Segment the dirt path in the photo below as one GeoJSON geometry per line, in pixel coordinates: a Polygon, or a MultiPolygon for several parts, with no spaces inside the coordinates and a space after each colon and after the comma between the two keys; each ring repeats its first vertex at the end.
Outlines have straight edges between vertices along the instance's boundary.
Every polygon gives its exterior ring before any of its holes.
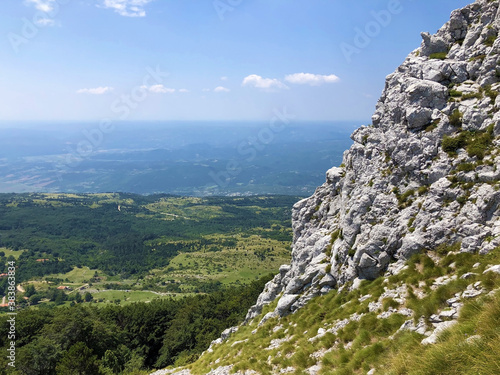
{"type": "Polygon", "coordinates": [[[20,292],[23,293],[25,292],[25,289],[19,284],[18,284],[16,289],[20,292]]]}

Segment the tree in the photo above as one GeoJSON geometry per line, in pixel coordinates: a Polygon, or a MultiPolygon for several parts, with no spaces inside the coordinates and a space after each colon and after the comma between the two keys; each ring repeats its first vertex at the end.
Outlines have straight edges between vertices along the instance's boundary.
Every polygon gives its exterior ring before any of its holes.
{"type": "Polygon", "coordinates": [[[81,303],[82,301],[82,297],[80,293],[78,292],[76,292],[75,299],[74,299],[76,303],[81,303]]]}
{"type": "Polygon", "coordinates": [[[33,284],[28,284],[25,289],[25,296],[29,298],[30,297],[36,293],[36,290],[33,284]]]}
{"type": "Polygon", "coordinates": [[[38,304],[38,302],[42,299],[41,295],[37,294],[32,295],[29,299],[30,303],[34,305],[38,304]]]}
{"type": "Polygon", "coordinates": [[[39,336],[36,340],[26,345],[19,349],[18,360],[16,361],[18,364],[18,369],[22,375],[46,375],[53,374],[58,360],[61,356],[62,352],[59,344],[58,344],[53,340],[43,336],[39,336]]]}
{"type": "Polygon", "coordinates": [[[97,356],[92,354],[92,350],[86,346],[83,342],[78,342],[69,349],[57,366],[57,374],[66,375],[100,375],[99,367],[97,363],[97,356]]]}
{"type": "Polygon", "coordinates": [[[130,350],[126,346],[122,344],[114,351],[110,350],[106,350],[106,351],[102,360],[102,365],[112,370],[113,374],[117,374],[122,372],[126,364],[131,358],[131,354],[130,350]]]}
{"type": "Polygon", "coordinates": [[[93,299],[93,297],[91,293],[90,292],[86,292],[84,296],[85,303],[86,302],[91,302],[93,299]]]}
{"type": "Polygon", "coordinates": [[[56,305],[60,305],[64,303],[65,300],[66,302],[67,297],[64,292],[61,291],[61,293],[56,294],[55,303],[56,305]]]}

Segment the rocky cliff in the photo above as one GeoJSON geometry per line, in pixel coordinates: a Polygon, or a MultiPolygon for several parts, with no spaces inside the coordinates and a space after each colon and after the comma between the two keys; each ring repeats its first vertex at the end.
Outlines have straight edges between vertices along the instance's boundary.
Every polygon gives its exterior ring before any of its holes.
{"type": "MultiPolygon", "coordinates": [[[[500,242],[500,60],[500,14],[498,1],[479,0],[451,14],[451,19],[434,35],[422,33],[423,41],[387,79],[370,126],[363,126],[352,134],[354,145],[344,153],[343,164],[328,171],[325,182],[312,196],[297,203],[292,211],[294,236],[291,265],[283,265],[247,314],[245,327],[228,329],[222,336],[199,362],[214,370],[209,374],[225,374],[242,368],[267,369],[265,373],[287,373],[304,367],[313,375],[333,360],[323,358],[338,348],[344,351],[357,346],[344,330],[349,324],[376,330],[378,322],[397,315],[387,339],[392,342],[395,332],[408,331],[417,332],[423,344],[436,343],[438,332],[452,325],[465,301],[497,289],[492,281],[486,290],[479,276],[500,272],[500,266],[479,263],[480,255],[499,250],[500,242]],[[264,359],[255,366],[250,362],[238,367],[232,356],[244,357],[247,343],[256,353],[260,350],[264,359]],[[406,260],[425,250],[437,250],[430,252],[409,267],[406,260]],[[361,280],[373,280],[384,274],[383,281],[367,289],[361,280]],[[421,307],[437,294],[436,305],[424,312],[421,307]],[[315,327],[303,327],[310,315],[315,327]],[[315,347],[311,344],[328,338],[332,340],[315,347]],[[259,339],[269,347],[257,350],[259,339]],[[307,303],[316,296],[325,296],[315,300],[313,308],[307,303]],[[219,344],[232,335],[225,348],[219,344]],[[428,264],[431,270],[426,273],[422,264],[428,264]],[[400,279],[411,274],[412,282],[400,279]],[[470,257],[459,257],[461,253],[470,253],[470,257]],[[302,353],[300,346],[312,348],[302,353]],[[357,304],[355,308],[347,307],[350,302],[357,304]],[[280,362],[273,360],[273,355],[280,357],[280,362]],[[451,284],[450,290],[439,289],[451,284]],[[469,265],[465,260],[477,262],[469,265]]],[[[367,343],[360,346],[364,351],[374,339],[368,335],[367,343]]],[[[191,374],[188,369],[178,374],[191,374]]]]}
{"type": "Polygon", "coordinates": [[[424,249],[432,249],[444,244],[457,244],[459,251],[487,253],[500,244],[499,204],[500,200],[500,155],[498,151],[500,130],[500,96],[500,41],[497,37],[500,26],[499,1],[478,0],[472,4],[451,14],[451,19],[434,35],[422,32],[423,44],[410,54],[401,66],[386,78],[386,84],[370,125],[359,128],[352,136],[355,144],[344,153],[343,164],[326,172],[326,183],[318,188],[313,196],[297,203],[293,211],[294,242],[291,265],[282,267],[279,274],[266,286],[257,303],[248,313],[247,321],[257,316],[265,305],[279,298],[277,308],[265,317],[282,316],[298,309],[313,297],[360,279],[373,279],[386,272],[395,272],[412,255],[424,249]]]}

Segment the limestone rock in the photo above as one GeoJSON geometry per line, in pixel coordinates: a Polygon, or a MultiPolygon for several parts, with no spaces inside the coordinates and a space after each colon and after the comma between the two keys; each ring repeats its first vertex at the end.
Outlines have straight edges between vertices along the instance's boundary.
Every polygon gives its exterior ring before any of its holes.
{"type": "Polygon", "coordinates": [[[484,271],[484,273],[493,272],[499,274],[500,274],[500,265],[494,265],[496,266],[492,266],[488,268],[484,271]]]}
{"type": "Polygon", "coordinates": [[[456,324],[459,323],[455,320],[451,321],[447,321],[435,324],[435,329],[432,334],[428,337],[422,340],[421,344],[426,345],[438,343],[437,342],[440,334],[444,331],[450,328],[456,324]]]}
{"type": "MultiPolygon", "coordinates": [[[[420,250],[446,244],[461,243],[460,251],[485,253],[500,245],[500,192],[494,188],[500,181],[500,156],[492,155],[474,171],[456,171],[461,163],[476,163],[479,159],[469,156],[466,149],[457,149],[457,156],[449,155],[442,147],[444,137],[455,137],[460,132],[452,118],[459,112],[462,129],[484,131],[493,123],[496,136],[500,134],[500,95],[495,99],[495,90],[500,91],[496,56],[500,51],[500,42],[486,43],[487,38],[500,32],[500,15],[497,2],[478,0],[473,4],[452,13],[449,21],[434,35],[422,33],[422,46],[410,54],[399,68],[386,78],[386,86],[378,102],[370,126],[362,126],[352,134],[353,146],[344,153],[342,166],[332,168],[326,172],[326,181],[311,197],[302,200],[294,206],[292,215],[294,236],[291,265],[280,268],[280,273],[271,281],[247,316],[247,321],[257,316],[265,305],[280,297],[276,313],[282,316],[293,312],[314,296],[326,293],[333,288],[341,288],[357,279],[373,279],[387,272],[394,275],[403,268],[404,261],[420,250]],[[451,89],[458,93],[451,96],[451,89]]],[[[480,288],[465,292],[464,299],[480,292],[480,288]]]]}
{"type": "MultiPolygon", "coordinates": [[[[491,139],[491,147],[495,152],[482,154],[457,141],[454,148],[450,141],[472,134],[488,134],[492,137],[500,137],[500,63],[500,37],[491,43],[492,38],[500,33],[500,14],[498,1],[477,0],[472,4],[452,13],[450,19],[436,34],[422,33],[422,44],[388,77],[369,126],[362,126],[352,134],[353,146],[344,153],[342,165],[327,170],[324,184],[318,187],[313,195],[296,203],[292,212],[293,243],[291,264],[280,266],[279,272],[265,287],[254,306],[249,310],[245,322],[249,322],[262,312],[263,307],[278,299],[276,309],[266,314],[259,324],[276,317],[291,314],[316,296],[327,293],[334,288],[341,290],[358,288],[363,279],[373,279],[382,275],[396,275],[406,268],[405,263],[413,254],[442,245],[459,244],[454,248],[461,252],[486,254],[500,245],[500,152],[500,139],[491,139]]],[[[473,283],[464,291],[447,300],[448,308],[432,316],[429,323],[422,316],[416,325],[411,318],[400,327],[427,336],[421,344],[435,344],[441,332],[455,324],[464,300],[486,293],[479,283],[473,283]]],[[[368,311],[377,313],[382,320],[394,313],[410,316],[414,313],[403,307],[381,312],[383,298],[392,298],[403,306],[408,291],[403,287],[385,291],[380,300],[369,302],[368,311]]],[[[363,314],[353,314],[348,318],[334,322],[331,326],[319,329],[313,341],[329,332],[334,334],[352,321],[359,320],[363,314]]],[[[456,279],[456,275],[437,278],[431,288],[436,289],[456,279]]],[[[233,367],[229,366],[213,370],[210,374],[228,374],[233,367]]],[[[474,279],[476,265],[461,279],[474,279]]],[[[483,271],[500,273],[500,265],[494,265],[483,271]]],[[[232,333],[232,328],[212,344],[220,343],[232,333]]],[[[279,373],[294,372],[290,369],[281,369],[279,373]]],[[[313,374],[317,370],[313,365],[308,372],[313,374]]],[[[177,375],[190,375],[188,370],[177,375]]]]}

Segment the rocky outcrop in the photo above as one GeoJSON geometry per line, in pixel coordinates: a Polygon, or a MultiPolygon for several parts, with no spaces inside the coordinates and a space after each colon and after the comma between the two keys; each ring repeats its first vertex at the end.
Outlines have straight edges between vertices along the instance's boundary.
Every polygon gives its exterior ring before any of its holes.
{"type": "MultiPolygon", "coordinates": [[[[352,134],[354,145],[344,153],[342,166],[330,169],[326,174],[326,181],[312,196],[297,203],[292,214],[294,236],[291,264],[282,266],[276,276],[269,282],[246,318],[247,323],[261,315],[263,307],[272,303],[275,307],[259,321],[257,328],[270,318],[287,315],[299,309],[315,296],[325,294],[334,289],[357,288],[362,279],[374,279],[383,274],[387,276],[404,271],[406,260],[423,249],[438,249],[441,256],[448,251],[486,254],[500,245],[500,37],[500,14],[498,1],[478,0],[472,4],[451,14],[450,20],[434,35],[422,33],[422,45],[410,54],[401,66],[388,77],[370,126],[363,126],[352,134]]],[[[426,336],[421,344],[434,344],[442,332],[455,324],[464,301],[483,295],[486,291],[480,282],[473,282],[446,302],[447,306],[426,319],[422,316],[415,319],[414,312],[405,306],[408,290],[405,283],[389,290],[386,286],[381,296],[368,303],[368,313],[378,313],[377,319],[385,319],[395,313],[408,317],[400,329],[413,331],[426,336]],[[399,308],[391,307],[382,311],[383,303],[388,299],[395,301],[399,308]]],[[[361,320],[364,312],[323,324],[309,341],[314,341],[329,333],[334,334],[351,322],[361,320]]],[[[458,278],[466,280],[477,276],[478,262],[468,273],[437,277],[430,288],[434,290],[458,278]]],[[[221,366],[209,373],[224,374],[233,372],[233,366],[221,366]]],[[[278,347],[290,337],[286,336],[271,341],[268,350],[278,347]]],[[[213,342],[214,348],[237,330],[233,328],[225,331],[222,338],[213,342]]],[[[500,273],[500,265],[489,265],[483,273],[500,273]]],[[[162,370],[156,373],[190,374],[189,370],[162,370]]],[[[359,303],[373,297],[367,295],[359,297],[359,303]]],[[[467,342],[482,339],[478,335],[468,338],[467,342]]],[[[316,373],[313,365],[309,373],[316,373]]],[[[279,373],[289,372],[287,367],[279,373]]]]}
{"type": "Polygon", "coordinates": [[[359,279],[373,279],[386,272],[396,272],[402,262],[421,250],[454,244],[459,251],[485,253],[500,245],[500,210],[498,206],[500,199],[500,155],[498,151],[500,130],[500,64],[500,41],[497,37],[500,26],[499,1],[478,0],[464,9],[453,11],[450,20],[434,36],[424,32],[422,46],[412,52],[398,69],[388,77],[370,126],[363,126],[352,134],[354,145],[344,153],[342,166],[327,171],[326,181],[311,197],[296,203],[293,212],[294,239],[291,265],[281,267],[279,274],[269,283],[247,316],[247,322],[259,315],[264,306],[278,299],[277,308],[263,319],[288,314],[298,309],[316,295],[325,294],[333,288],[342,288],[359,279]]]}

